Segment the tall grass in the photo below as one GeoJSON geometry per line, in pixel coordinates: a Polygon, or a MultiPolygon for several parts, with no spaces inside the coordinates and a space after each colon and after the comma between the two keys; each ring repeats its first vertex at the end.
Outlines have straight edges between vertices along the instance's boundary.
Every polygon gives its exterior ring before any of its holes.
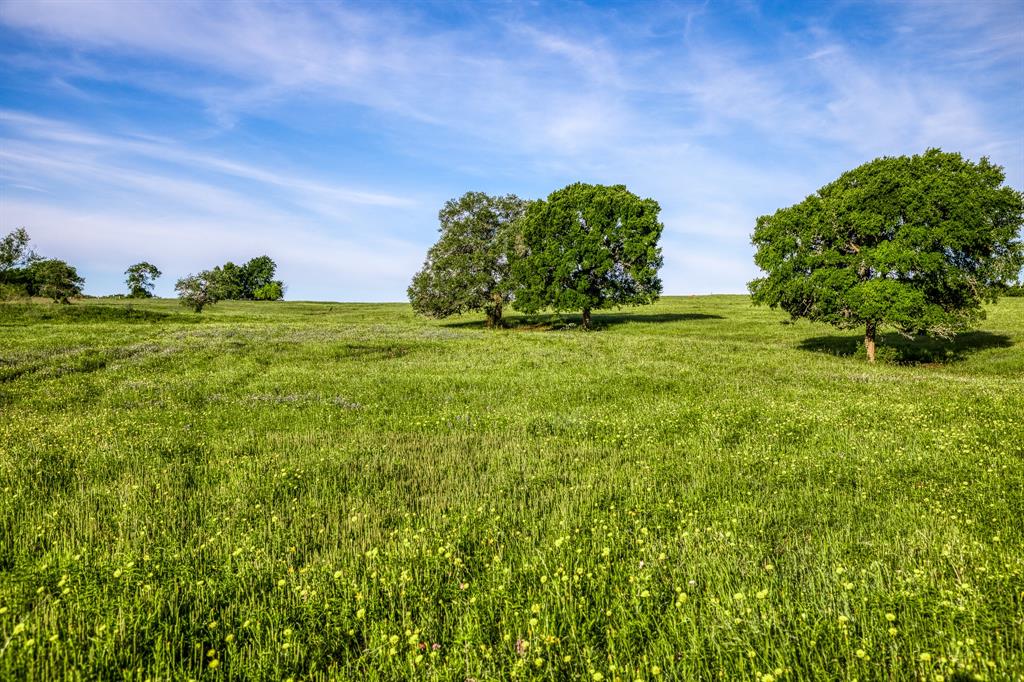
{"type": "Polygon", "coordinates": [[[486,332],[479,317],[437,323],[415,319],[405,305],[228,303],[196,316],[164,301],[0,307],[0,675],[7,679],[284,679],[591,680],[1024,679],[1024,299],[1006,300],[992,308],[984,329],[951,345],[887,338],[886,362],[870,367],[857,354],[857,337],[750,307],[746,297],[667,298],[654,307],[595,316],[598,332],[578,332],[572,318],[512,319],[510,329],[486,332]]]}

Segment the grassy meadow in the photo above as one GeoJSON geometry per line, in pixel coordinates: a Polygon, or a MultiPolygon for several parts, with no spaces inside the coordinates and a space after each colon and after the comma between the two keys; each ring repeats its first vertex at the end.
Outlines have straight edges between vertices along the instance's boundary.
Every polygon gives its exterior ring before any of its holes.
{"type": "Polygon", "coordinates": [[[0,305],[0,678],[24,680],[509,680],[1024,680],[1024,298],[993,305],[982,328],[949,344],[884,338],[878,365],[866,365],[857,334],[788,319],[741,296],[669,297],[650,307],[595,314],[596,332],[579,331],[577,317],[511,318],[508,330],[483,330],[481,315],[439,322],[417,318],[402,304],[222,303],[197,316],[171,301],[87,301],[65,305],[0,305]]]}

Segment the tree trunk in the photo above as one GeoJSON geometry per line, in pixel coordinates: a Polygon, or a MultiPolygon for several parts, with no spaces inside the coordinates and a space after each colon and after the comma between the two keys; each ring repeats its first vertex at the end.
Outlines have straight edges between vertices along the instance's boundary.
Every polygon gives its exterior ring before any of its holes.
{"type": "Polygon", "coordinates": [[[869,363],[874,363],[876,354],[876,324],[873,320],[866,323],[866,329],[864,341],[865,346],[869,363]]]}
{"type": "Polygon", "coordinates": [[[496,299],[491,307],[486,310],[487,318],[487,322],[486,324],[488,328],[494,328],[500,326],[502,318],[502,303],[500,299],[496,299]]]}
{"type": "Polygon", "coordinates": [[[590,329],[591,323],[591,312],[590,308],[584,308],[582,312],[582,327],[585,329],[590,329]]]}

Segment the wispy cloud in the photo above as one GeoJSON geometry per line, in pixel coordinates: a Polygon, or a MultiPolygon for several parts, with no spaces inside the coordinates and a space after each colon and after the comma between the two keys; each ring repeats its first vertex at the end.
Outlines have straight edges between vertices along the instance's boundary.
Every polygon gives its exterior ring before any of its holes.
{"type": "Polygon", "coordinates": [[[133,156],[176,163],[187,168],[200,168],[277,187],[304,195],[343,204],[361,204],[383,206],[410,206],[414,201],[406,197],[337,186],[299,176],[286,174],[221,157],[200,153],[184,148],[173,140],[150,136],[144,137],[130,135],[117,137],[94,132],[66,122],[8,110],[0,110],[0,124],[9,128],[17,137],[60,143],[61,147],[50,149],[56,155],[65,156],[70,147],[86,147],[106,155],[133,156]]]}

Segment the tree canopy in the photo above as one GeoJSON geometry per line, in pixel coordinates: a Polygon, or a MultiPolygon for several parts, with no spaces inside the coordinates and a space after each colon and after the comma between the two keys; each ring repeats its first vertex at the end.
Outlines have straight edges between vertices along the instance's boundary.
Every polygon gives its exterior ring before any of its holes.
{"type": "Polygon", "coordinates": [[[30,247],[30,238],[25,228],[20,227],[7,234],[0,242],[0,277],[12,270],[24,268],[39,258],[30,247]]]}
{"type": "Polygon", "coordinates": [[[826,322],[842,328],[863,327],[869,361],[874,361],[876,334],[879,326],[889,326],[904,334],[928,333],[946,338],[975,324],[984,314],[983,304],[992,301],[1019,274],[1024,257],[1018,236],[1024,213],[1024,200],[1019,192],[1004,185],[1004,170],[983,157],[977,164],[957,154],[929,148],[923,155],[879,158],[847,172],[800,203],[759,218],[751,241],[757,249],[754,261],[767,275],[749,283],[754,302],[781,308],[794,317],[826,322]]]}
{"type": "Polygon", "coordinates": [[[161,276],[161,271],[153,264],[146,262],[140,262],[131,266],[125,271],[126,279],[126,283],[129,289],[129,296],[136,298],[147,298],[152,297],[152,291],[155,280],[161,276]]]}
{"type": "Polygon", "coordinates": [[[191,309],[197,313],[201,313],[204,308],[224,299],[218,279],[214,276],[213,271],[208,270],[195,274],[190,274],[178,280],[175,285],[180,304],[191,309]]]}
{"type": "Polygon", "coordinates": [[[29,294],[51,298],[54,302],[66,304],[70,302],[70,298],[81,295],[84,279],[80,277],[74,267],[59,259],[40,259],[32,262],[28,267],[28,279],[30,283],[29,294]]]}
{"type": "Polygon", "coordinates": [[[215,283],[221,299],[230,300],[276,300],[283,297],[284,283],[273,279],[276,269],[276,264],[269,256],[263,255],[251,259],[242,265],[237,265],[229,261],[206,272],[211,281],[215,283]],[[279,294],[274,298],[268,298],[274,293],[279,294]],[[263,298],[258,297],[257,291],[263,298]]]}
{"type": "Polygon", "coordinates": [[[469,192],[457,199],[448,200],[439,212],[440,238],[430,249],[423,267],[414,277],[407,293],[416,313],[438,318],[442,318],[468,311],[483,311],[491,327],[501,322],[503,308],[513,297],[513,288],[509,275],[516,224],[524,214],[528,202],[514,195],[491,196],[481,192],[469,192]]]}
{"type": "Polygon", "coordinates": [[[515,307],[530,313],[549,306],[557,311],[582,310],[584,327],[589,327],[592,309],[652,303],[659,297],[662,285],[658,273],[663,261],[658,242],[664,226],[658,219],[660,208],[654,199],[642,199],[622,185],[607,186],[576,183],[554,192],[545,200],[531,204],[522,222],[521,235],[523,253],[512,265],[516,282],[515,307]]]}
{"type": "Polygon", "coordinates": [[[284,289],[283,284],[279,281],[271,281],[253,290],[253,300],[262,301],[275,301],[283,299],[284,293],[284,289]]]}
{"type": "Polygon", "coordinates": [[[25,296],[42,296],[51,298],[56,302],[68,304],[71,298],[82,294],[84,280],[71,265],[62,260],[42,258],[31,247],[30,238],[25,228],[17,228],[0,240],[0,299],[13,298],[25,296]]]}

